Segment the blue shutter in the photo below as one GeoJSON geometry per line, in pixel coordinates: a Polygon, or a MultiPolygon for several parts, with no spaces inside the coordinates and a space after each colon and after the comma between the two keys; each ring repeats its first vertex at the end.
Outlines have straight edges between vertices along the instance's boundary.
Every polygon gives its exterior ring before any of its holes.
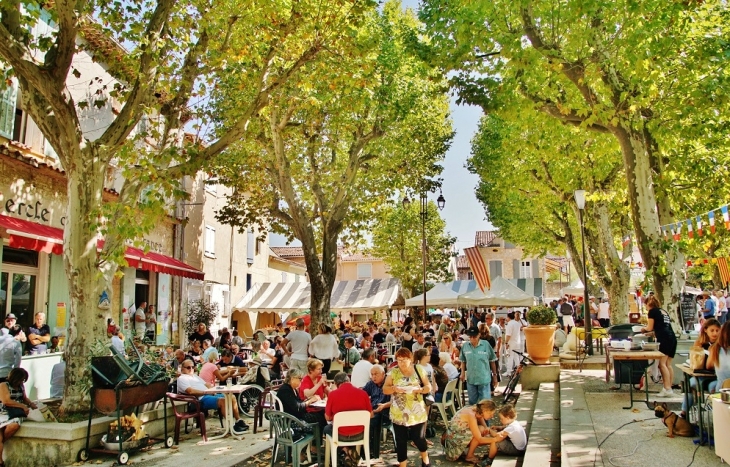
{"type": "Polygon", "coordinates": [[[18,87],[17,81],[13,77],[12,81],[12,85],[2,92],[2,97],[0,100],[0,135],[12,140],[13,135],[18,87]]]}

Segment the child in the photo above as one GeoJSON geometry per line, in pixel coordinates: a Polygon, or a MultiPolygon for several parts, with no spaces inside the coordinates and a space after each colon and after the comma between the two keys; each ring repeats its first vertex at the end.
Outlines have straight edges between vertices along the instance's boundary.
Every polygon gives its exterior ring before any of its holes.
{"type": "Polygon", "coordinates": [[[504,425],[490,428],[490,436],[494,438],[496,442],[490,444],[490,450],[488,456],[482,463],[482,467],[492,466],[491,465],[498,452],[508,455],[523,455],[526,448],[527,440],[525,431],[521,424],[516,420],[516,413],[514,407],[510,404],[506,404],[500,408],[499,413],[500,422],[504,425]]]}

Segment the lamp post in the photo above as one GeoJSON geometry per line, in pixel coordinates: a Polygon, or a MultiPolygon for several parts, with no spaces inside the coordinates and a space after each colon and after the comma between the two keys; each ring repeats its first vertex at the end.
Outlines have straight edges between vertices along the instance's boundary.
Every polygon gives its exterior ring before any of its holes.
{"type": "Polygon", "coordinates": [[[589,304],[589,299],[587,283],[587,272],[586,253],[583,215],[583,211],[585,207],[585,200],[586,190],[575,190],[574,197],[578,210],[581,233],[582,251],[583,273],[584,296],[583,307],[585,335],[585,343],[587,355],[593,355],[592,326],[589,304]]]}
{"type": "MultiPolygon", "coordinates": [[[[425,321],[427,310],[426,278],[427,268],[427,258],[426,260],[427,248],[426,232],[427,210],[428,204],[427,191],[423,190],[420,194],[420,207],[422,242],[423,293],[423,307],[424,319],[425,321]]],[[[446,201],[441,191],[437,200],[437,206],[439,210],[443,210],[446,201]]],[[[410,198],[405,197],[402,203],[405,209],[410,205],[410,198]]]]}

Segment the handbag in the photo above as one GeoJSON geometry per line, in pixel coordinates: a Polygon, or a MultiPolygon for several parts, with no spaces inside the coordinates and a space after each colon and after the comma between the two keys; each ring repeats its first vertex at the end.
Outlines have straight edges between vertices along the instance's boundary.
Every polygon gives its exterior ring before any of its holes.
{"type": "Polygon", "coordinates": [[[692,371],[701,370],[705,370],[705,365],[706,357],[705,350],[700,346],[694,346],[690,348],[689,355],[689,366],[692,371]]]}
{"type": "MultiPolygon", "coordinates": [[[[435,399],[433,395],[434,394],[428,393],[430,394],[422,394],[423,400],[426,406],[427,407],[428,407],[435,403],[435,399]]],[[[423,389],[424,386],[420,373],[418,370],[417,366],[415,366],[416,372],[417,373],[420,385],[423,389]]]]}

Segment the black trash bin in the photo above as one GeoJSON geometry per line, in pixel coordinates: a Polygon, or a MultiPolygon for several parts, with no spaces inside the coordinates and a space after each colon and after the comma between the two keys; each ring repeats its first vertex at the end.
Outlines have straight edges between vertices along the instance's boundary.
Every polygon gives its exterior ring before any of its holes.
{"type": "Polygon", "coordinates": [[[636,385],[640,384],[642,376],[644,375],[644,371],[649,365],[648,361],[618,361],[614,360],[614,380],[615,384],[632,384],[636,385]]]}

